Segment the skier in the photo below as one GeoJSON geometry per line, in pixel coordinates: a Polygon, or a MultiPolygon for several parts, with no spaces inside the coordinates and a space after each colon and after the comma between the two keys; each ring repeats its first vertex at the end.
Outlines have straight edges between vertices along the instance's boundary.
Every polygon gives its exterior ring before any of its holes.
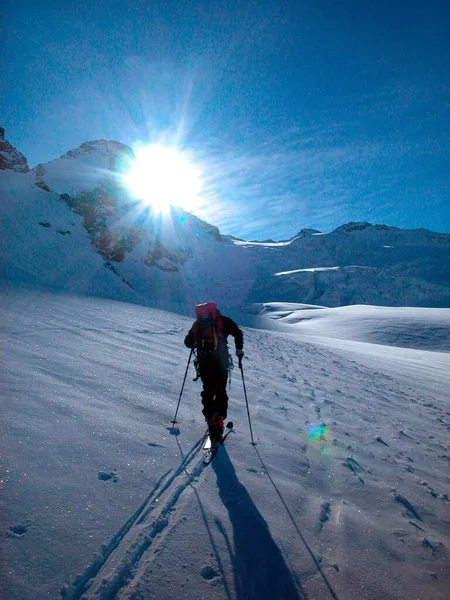
{"type": "Polygon", "coordinates": [[[189,348],[197,350],[198,369],[203,384],[202,399],[204,417],[208,424],[210,438],[221,439],[224,428],[224,420],[227,416],[228,400],[226,389],[230,359],[227,342],[228,335],[233,335],[235,343],[236,354],[241,362],[244,355],[243,346],[243,333],[232,319],[221,314],[214,302],[197,305],[195,309],[197,318],[184,340],[185,345],[189,348]]]}

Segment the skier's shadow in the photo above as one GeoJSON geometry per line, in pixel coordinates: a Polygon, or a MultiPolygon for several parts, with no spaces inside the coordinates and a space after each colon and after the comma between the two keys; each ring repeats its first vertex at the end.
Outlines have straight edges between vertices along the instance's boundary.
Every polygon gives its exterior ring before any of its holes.
{"type": "Polygon", "coordinates": [[[220,497],[229,514],[233,529],[233,538],[231,542],[221,523],[217,519],[216,524],[226,541],[234,569],[236,600],[307,600],[307,596],[298,581],[294,581],[280,550],[271,535],[267,524],[250,497],[245,487],[239,482],[234,469],[224,445],[211,464],[216,474],[220,497]]]}

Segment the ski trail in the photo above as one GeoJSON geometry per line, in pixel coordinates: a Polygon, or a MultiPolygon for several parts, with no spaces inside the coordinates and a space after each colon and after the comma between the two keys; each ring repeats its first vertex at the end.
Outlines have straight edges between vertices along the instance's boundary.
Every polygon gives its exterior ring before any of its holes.
{"type": "Polygon", "coordinates": [[[77,576],[69,591],[64,597],[69,600],[77,600],[81,598],[86,588],[86,585],[89,580],[96,576],[111,555],[116,549],[129,531],[133,526],[141,513],[152,499],[164,480],[170,472],[170,470],[161,476],[154,487],[141,505],[112,538],[109,543],[102,552],[102,555],[94,560],[85,571],[84,573],[77,576]]]}
{"type": "Polygon", "coordinates": [[[133,571],[143,555],[152,544],[157,536],[167,528],[170,522],[170,517],[183,493],[201,473],[206,467],[202,460],[194,461],[204,443],[204,435],[185,456],[175,471],[169,470],[159,480],[142,504],[113,537],[100,556],[96,558],[83,573],[77,577],[69,590],[64,596],[64,600],[113,600],[130,579],[133,571]],[[194,466],[188,472],[187,468],[194,462],[194,466]]]}

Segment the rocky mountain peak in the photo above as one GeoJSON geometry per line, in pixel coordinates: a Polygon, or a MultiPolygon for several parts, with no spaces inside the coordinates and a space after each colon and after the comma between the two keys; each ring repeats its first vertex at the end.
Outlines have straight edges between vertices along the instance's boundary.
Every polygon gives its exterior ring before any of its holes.
{"type": "Polygon", "coordinates": [[[398,230],[398,228],[390,226],[383,224],[376,224],[374,225],[368,222],[350,222],[340,226],[333,231],[333,233],[350,233],[358,231],[362,231],[367,229],[371,229],[375,231],[391,231],[398,230]]]}
{"type": "Polygon", "coordinates": [[[0,129],[0,170],[4,170],[9,169],[18,172],[25,173],[29,171],[29,169],[26,157],[15,148],[5,137],[5,130],[2,126],[0,129]]]}
{"type": "Polygon", "coordinates": [[[350,222],[340,226],[333,231],[333,233],[350,233],[356,231],[361,231],[373,227],[372,223],[366,222],[350,222]]]}
{"type": "Polygon", "coordinates": [[[72,150],[60,157],[64,160],[73,160],[87,158],[92,161],[93,155],[107,159],[109,170],[114,171],[120,171],[126,162],[130,160],[134,160],[135,156],[133,150],[128,146],[119,142],[109,140],[102,139],[83,143],[76,149],[72,150]]]}

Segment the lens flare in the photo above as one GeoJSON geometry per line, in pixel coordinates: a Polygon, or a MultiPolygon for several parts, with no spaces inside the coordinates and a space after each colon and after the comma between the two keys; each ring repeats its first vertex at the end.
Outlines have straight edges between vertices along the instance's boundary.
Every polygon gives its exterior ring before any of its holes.
{"type": "Polygon", "coordinates": [[[313,442],[326,441],[327,426],[323,423],[318,425],[310,425],[309,436],[308,434],[309,441],[313,442]]]}

